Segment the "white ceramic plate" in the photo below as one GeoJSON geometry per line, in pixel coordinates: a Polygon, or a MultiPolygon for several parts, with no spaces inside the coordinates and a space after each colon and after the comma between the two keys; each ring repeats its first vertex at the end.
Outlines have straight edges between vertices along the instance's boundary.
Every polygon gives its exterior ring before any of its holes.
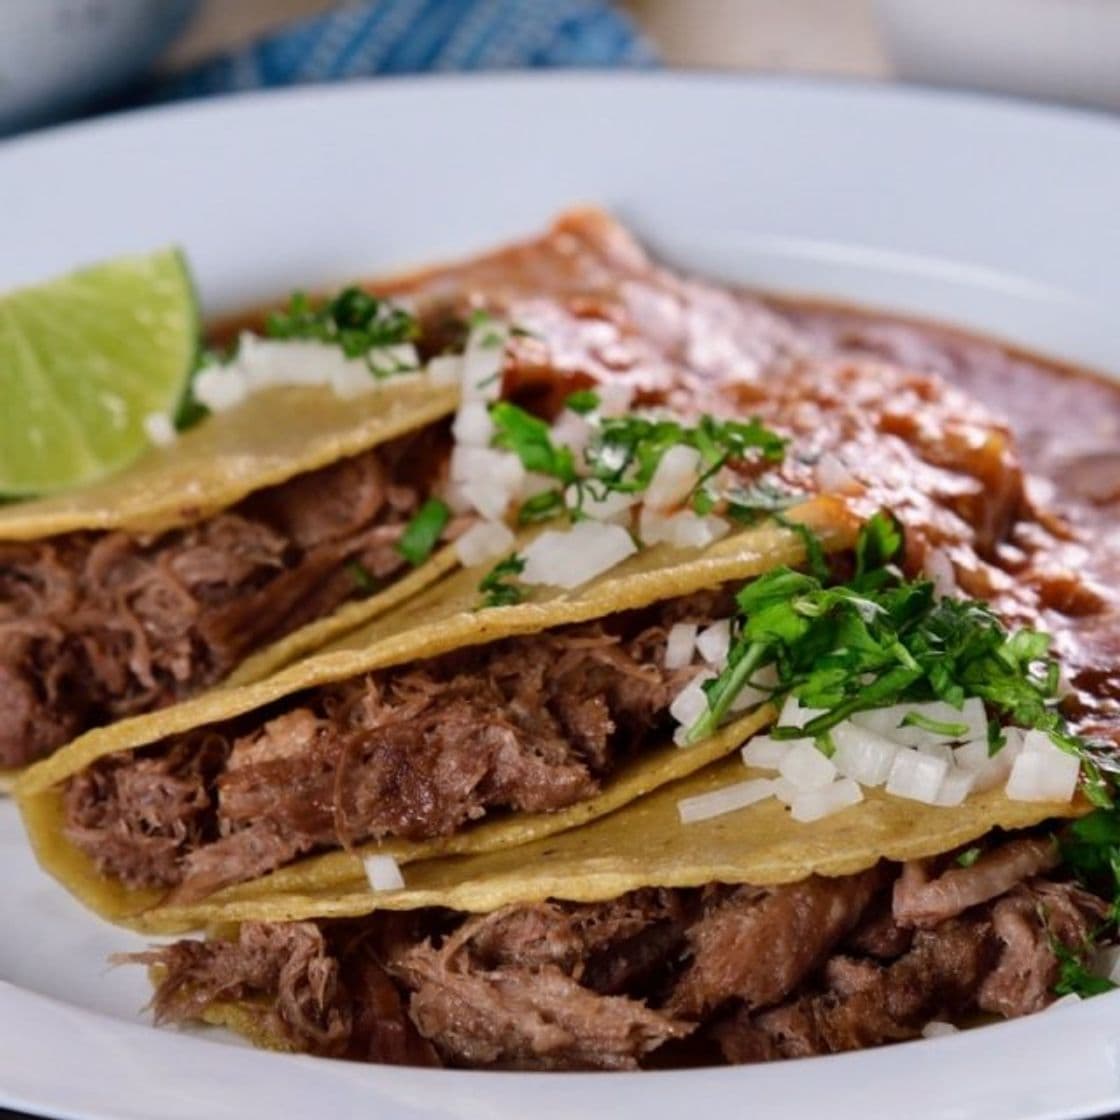
{"type": "MultiPolygon", "coordinates": [[[[0,289],[103,256],[177,241],[189,249],[209,310],[234,308],[299,284],[315,284],[471,250],[539,228],[556,209],[580,200],[607,203],[674,261],[748,283],[884,305],[970,324],[1064,357],[1120,372],[1120,125],[1105,118],[977,99],[888,89],[674,75],[517,77],[376,84],[253,97],[149,113],[45,134],[0,147],[0,289]]],[[[141,969],[108,969],[105,958],[141,942],[90,917],[34,868],[10,804],[0,811],[0,1103],[67,1117],[170,1120],[337,1117],[509,1120],[604,1116],[673,1120],[702,1111],[706,1118],[779,1116],[787,1120],[1047,1120],[1095,1115],[1120,1107],[1120,993],[961,1036],[859,1054],[762,1067],[628,1075],[525,1075],[412,1071],[258,1053],[221,1038],[152,1030],[140,1010],[148,995],[141,969]]]]}

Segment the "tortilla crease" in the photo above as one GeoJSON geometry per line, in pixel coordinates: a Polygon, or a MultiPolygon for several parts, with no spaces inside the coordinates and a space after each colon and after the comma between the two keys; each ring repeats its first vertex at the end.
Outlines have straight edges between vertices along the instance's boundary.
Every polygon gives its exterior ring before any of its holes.
{"type": "MultiPolygon", "coordinates": [[[[460,570],[397,609],[338,639],[324,649],[262,681],[221,689],[174,706],[89,732],[27,771],[15,787],[33,846],[43,866],[104,917],[153,929],[159,918],[142,912],[159,904],[163,891],[132,891],[102,875],[62,836],[60,783],[105,755],[153,745],[166,737],[240,715],[307,689],[475,645],[594,619],[758,575],[781,564],[798,564],[805,558],[802,538],[795,530],[769,522],[729,537],[702,551],[656,547],[640,553],[575,591],[541,587],[519,605],[480,610],[477,585],[485,569],[460,570]]],[[[813,529],[831,551],[853,546],[857,524],[839,500],[823,498],[806,503],[788,515],[813,529]]],[[[356,863],[339,852],[301,860],[279,873],[282,889],[325,889],[354,878],[356,863]]],[[[642,759],[639,773],[622,772],[618,778],[630,798],[661,782],[671,780],[709,758],[699,752],[667,750],[642,759]]],[[[495,835],[483,821],[480,843],[508,844],[531,838],[549,824],[511,817],[495,835]]],[[[449,852],[449,845],[475,843],[454,838],[417,845],[379,846],[376,851],[399,851],[405,861],[449,852]]],[[[691,750],[733,750],[731,733],[691,750]]],[[[587,820],[576,806],[571,825],[587,820]]],[[[605,798],[622,796],[609,783],[605,798]]],[[[236,888],[253,893],[253,883],[236,888]]]]}
{"type": "MultiPolygon", "coordinates": [[[[583,826],[518,847],[415,864],[405,871],[405,888],[375,893],[356,881],[350,889],[321,890],[221,903],[210,900],[190,913],[192,922],[204,917],[208,924],[360,917],[378,910],[408,910],[437,907],[466,912],[488,912],[505,906],[553,899],[599,903],[645,886],[691,888],[713,882],[770,886],[799,882],[814,874],[831,877],[853,875],[884,859],[904,861],[938,855],[976,840],[996,828],[1011,830],[1032,827],[1050,819],[1076,817],[1092,810],[1087,802],[1047,803],[1010,801],[1000,789],[977,795],[958,807],[934,807],[867,788],[864,802],[814,822],[797,822],[775,798],[705,821],[680,823],[678,801],[768,774],[747,768],[735,754],[583,826]]],[[[169,909],[160,921],[172,921],[186,915],[169,909]]]]}

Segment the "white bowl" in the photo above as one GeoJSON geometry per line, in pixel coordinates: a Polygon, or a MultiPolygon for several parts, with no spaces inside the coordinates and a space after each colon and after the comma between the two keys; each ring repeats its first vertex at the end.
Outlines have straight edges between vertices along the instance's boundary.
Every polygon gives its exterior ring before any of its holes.
{"type": "Polygon", "coordinates": [[[197,0],[4,0],[0,6],[0,133],[49,121],[67,112],[79,109],[118,90],[137,78],[183,27],[196,6],[197,0]]]}
{"type": "Polygon", "coordinates": [[[875,0],[883,38],[899,77],[928,83],[995,90],[1050,99],[1120,109],[1120,0],[875,0]]]}

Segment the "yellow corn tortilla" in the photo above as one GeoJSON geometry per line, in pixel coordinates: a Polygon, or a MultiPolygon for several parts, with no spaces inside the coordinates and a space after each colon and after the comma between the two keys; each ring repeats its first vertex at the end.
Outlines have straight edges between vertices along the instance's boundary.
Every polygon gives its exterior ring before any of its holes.
{"type": "MultiPolygon", "coordinates": [[[[303,690],[479,644],[606,616],[760,574],[780,564],[798,564],[805,558],[802,538],[793,530],[771,523],[741,532],[699,552],[659,547],[643,551],[585,586],[572,591],[540,587],[524,604],[480,610],[477,585],[485,569],[461,570],[399,608],[342,637],[319,652],[265,680],[204,695],[176,706],[94,730],[29,770],[15,788],[40,863],[85,902],[107,918],[151,929],[161,928],[161,892],[131,890],[103,876],[61,835],[61,783],[100,757],[156,744],[165,737],[238,716],[303,690]]],[[[573,827],[733,749],[770,714],[759,713],[746,731],[731,730],[689,750],[668,749],[645,757],[635,771],[622,771],[600,798],[553,817],[486,822],[452,840],[379,847],[405,861],[522,842],[559,827],[573,827]]],[[[221,893],[270,894],[279,889],[328,889],[354,879],[356,862],[340,852],[299,861],[275,874],[281,886],[246,884],[221,893]]],[[[814,529],[830,550],[851,547],[858,526],[839,501],[825,498],[807,503],[789,515],[814,529]]],[[[191,925],[204,906],[184,908],[175,921],[191,925]]]]}
{"type": "MultiPolygon", "coordinates": [[[[256,394],[239,407],[211,416],[167,447],[153,449],[130,469],[90,486],[48,498],[0,506],[0,541],[33,539],[80,530],[157,533],[206,518],[233,505],[251,493],[336,462],[433,423],[452,413],[457,405],[458,389],[435,385],[420,375],[399,378],[356,398],[345,399],[322,387],[282,387],[256,394]]],[[[335,638],[405,601],[458,566],[454,548],[447,548],[379,593],[351,602],[328,616],[308,624],[252,655],[237,668],[226,683],[239,684],[261,679],[335,638]]],[[[21,771],[0,769],[0,793],[10,792],[21,771]]]]}
{"type": "MultiPolygon", "coordinates": [[[[857,873],[884,859],[904,861],[937,855],[978,839],[995,828],[1024,829],[1050,819],[1076,817],[1091,810],[1087,802],[1049,803],[1010,801],[1000,789],[977,795],[958,807],[937,807],[894,797],[879,789],[865,790],[865,801],[815,822],[798,823],[775,798],[705,821],[681,824],[678,801],[752,778],[771,776],[748,768],[734,754],[582,827],[516,847],[467,856],[421,862],[404,868],[405,888],[375,893],[356,880],[350,887],[203,904],[190,912],[190,922],[282,921],[363,916],[377,910],[410,910],[436,906],[464,912],[486,912],[508,905],[555,899],[583,902],[606,901],[643,886],[696,887],[713,882],[771,886],[800,881],[814,874],[836,877],[857,873]]],[[[187,915],[168,909],[146,928],[159,931],[187,915]]]]}

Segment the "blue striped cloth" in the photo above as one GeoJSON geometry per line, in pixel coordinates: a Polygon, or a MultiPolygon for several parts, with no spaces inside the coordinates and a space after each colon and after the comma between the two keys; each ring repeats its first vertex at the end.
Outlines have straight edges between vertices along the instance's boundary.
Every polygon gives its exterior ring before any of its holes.
{"type": "Polygon", "coordinates": [[[181,99],[250,89],[342,80],[382,74],[551,67],[608,67],[653,65],[658,61],[656,53],[637,31],[631,20],[604,0],[376,0],[346,6],[277,31],[240,50],[211,59],[191,69],[157,80],[144,91],[142,101],[181,99]]]}

